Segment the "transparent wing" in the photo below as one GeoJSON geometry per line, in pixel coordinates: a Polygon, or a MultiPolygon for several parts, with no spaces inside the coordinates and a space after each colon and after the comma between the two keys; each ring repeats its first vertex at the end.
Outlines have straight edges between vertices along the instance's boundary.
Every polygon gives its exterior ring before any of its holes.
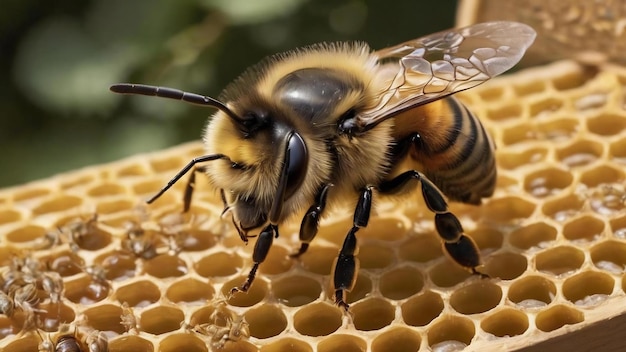
{"type": "Polygon", "coordinates": [[[358,125],[365,129],[371,128],[383,120],[409,108],[428,103],[454,93],[474,87],[508,70],[518,62],[535,39],[536,33],[531,27],[521,23],[501,21],[476,24],[468,27],[443,31],[374,52],[379,61],[384,88],[371,103],[370,107],[356,117],[358,125]]]}

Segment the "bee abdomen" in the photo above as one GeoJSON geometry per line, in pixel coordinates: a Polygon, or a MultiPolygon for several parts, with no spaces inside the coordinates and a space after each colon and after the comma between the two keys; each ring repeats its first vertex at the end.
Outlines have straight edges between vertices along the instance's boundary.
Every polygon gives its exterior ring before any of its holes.
{"type": "Polygon", "coordinates": [[[495,146],[478,119],[463,105],[455,99],[451,97],[445,99],[445,109],[449,109],[445,115],[450,117],[446,128],[438,133],[445,133],[445,143],[440,143],[437,149],[429,148],[428,141],[424,141],[424,150],[418,152],[418,159],[425,167],[424,172],[441,190],[449,199],[472,204],[479,204],[482,198],[492,196],[495,187],[496,177],[496,167],[494,153],[495,146]]]}

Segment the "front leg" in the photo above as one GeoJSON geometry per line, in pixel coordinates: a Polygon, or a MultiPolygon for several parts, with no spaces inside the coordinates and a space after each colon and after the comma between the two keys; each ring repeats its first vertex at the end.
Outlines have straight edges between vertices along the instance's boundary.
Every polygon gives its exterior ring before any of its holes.
{"type": "Polygon", "coordinates": [[[241,287],[234,287],[231,291],[231,296],[237,292],[247,292],[255,278],[259,266],[266,258],[273,243],[273,239],[278,237],[278,226],[269,223],[258,236],[253,253],[252,257],[254,264],[248,275],[247,279],[241,287]]]}
{"type": "Polygon", "coordinates": [[[349,306],[345,301],[345,292],[353,289],[356,279],[356,275],[358,268],[358,261],[355,257],[358,248],[357,243],[356,233],[359,229],[367,226],[371,212],[372,200],[372,188],[367,186],[361,193],[354,213],[353,222],[353,226],[347,235],[334,266],[334,275],[335,303],[347,311],[349,306]]]}
{"type": "Polygon", "coordinates": [[[317,234],[322,213],[325,209],[328,192],[332,184],[327,184],[322,189],[316,198],[316,203],[311,206],[307,211],[302,221],[299,233],[299,237],[301,245],[298,251],[290,255],[291,257],[298,258],[307,251],[309,244],[317,234]]]}
{"type": "Polygon", "coordinates": [[[285,195],[288,185],[290,169],[290,162],[292,158],[292,154],[296,154],[295,160],[297,158],[299,150],[293,151],[298,148],[292,149],[290,142],[295,132],[290,132],[286,139],[284,157],[279,178],[276,192],[274,200],[268,214],[269,224],[262,230],[257,239],[253,253],[253,266],[248,275],[247,279],[241,287],[236,287],[231,290],[231,295],[237,292],[247,292],[255,278],[259,266],[266,258],[272,245],[274,238],[278,238],[278,224],[280,220],[285,199],[285,195]]]}
{"type": "Polygon", "coordinates": [[[452,213],[448,211],[448,207],[440,190],[429,180],[422,174],[414,170],[410,170],[399,175],[391,180],[383,182],[378,186],[378,190],[382,193],[389,194],[400,194],[417,185],[421,181],[421,189],[423,197],[427,206],[431,212],[435,213],[435,226],[437,231],[443,242],[444,252],[457,263],[470,271],[474,274],[484,277],[489,276],[479,272],[475,269],[481,264],[479,249],[473,240],[465,234],[463,229],[457,217],[452,213]]]}

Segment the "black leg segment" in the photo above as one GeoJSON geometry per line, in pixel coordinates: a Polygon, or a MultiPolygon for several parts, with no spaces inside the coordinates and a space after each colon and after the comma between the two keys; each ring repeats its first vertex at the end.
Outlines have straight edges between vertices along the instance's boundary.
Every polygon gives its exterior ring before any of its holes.
{"type": "Polygon", "coordinates": [[[185,213],[189,211],[192,199],[193,191],[195,190],[196,180],[196,175],[199,173],[206,173],[206,166],[198,166],[193,169],[193,171],[190,176],[184,191],[183,204],[183,212],[185,213]]]}
{"type": "Polygon", "coordinates": [[[266,258],[272,245],[274,238],[278,237],[278,229],[276,225],[269,224],[260,233],[255,244],[252,258],[254,263],[252,268],[250,271],[246,280],[242,286],[231,289],[231,295],[237,292],[247,292],[255,278],[259,266],[266,258]]]}
{"type": "Polygon", "coordinates": [[[356,280],[357,264],[357,260],[354,255],[357,248],[356,232],[360,229],[357,227],[353,227],[349,232],[345,239],[337,259],[334,269],[334,274],[335,302],[338,306],[344,308],[347,312],[349,306],[345,301],[345,291],[350,291],[353,287],[356,280]]]}
{"type": "Polygon", "coordinates": [[[302,221],[299,233],[299,238],[301,242],[301,245],[299,249],[296,253],[291,254],[291,257],[297,258],[306,252],[309,246],[309,244],[317,234],[321,217],[326,205],[326,201],[329,189],[333,185],[327,184],[321,190],[316,198],[316,203],[311,206],[307,211],[302,221]]]}
{"type": "Polygon", "coordinates": [[[458,264],[468,269],[473,273],[486,277],[487,275],[478,272],[476,269],[481,263],[479,251],[478,247],[472,239],[465,235],[461,224],[457,217],[449,211],[442,193],[435,185],[422,174],[415,170],[411,170],[401,174],[393,179],[383,182],[378,188],[381,193],[392,194],[398,194],[409,190],[409,188],[417,186],[417,182],[421,182],[421,190],[426,204],[430,211],[435,213],[435,226],[437,231],[443,242],[444,252],[458,264]]]}
{"type": "Polygon", "coordinates": [[[368,187],[361,191],[354,213],[353,226],[346,236],[334,267],[334,275],[335,303],[347,311],[349,306],[345,301],[345,292],[350,290],[354,287],[358,265],[358,260],[354,257],[357,250],[357,243],[356,232],[361,228],[368,225],[372,203],[372,187],[368,187]]]}
{"type": "MultiPolygon", "coordinates": [[[[152,203],[168,190],[186,174],[197,164],[200,163],[220,159],[224,159],[229,160],[229,158],[222,154],[215,154],[213,155],[207,155],[199,157],[193,159],[178,172],[159,192],[149,199],[147,201],[148,205],[152,203]]],[[[185,200],[188,196],[190,204],[192,190],[189,192],[186,188],[185,195],[185,200]]],[[[192,175],[193,180],[190,180],[190,184],[195,184],[195,175],[192,175]]],[[[187,204],[187,209],[184,210],[187,211],[189,204],[187,204]]]]}

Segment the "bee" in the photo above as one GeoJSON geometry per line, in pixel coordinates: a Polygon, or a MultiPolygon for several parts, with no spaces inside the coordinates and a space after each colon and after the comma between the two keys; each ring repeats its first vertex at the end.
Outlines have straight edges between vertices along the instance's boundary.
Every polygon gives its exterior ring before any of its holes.
{"type": "Polygon", "coordinates": [[[242,286],[234,288],[232,293],[249,290],[259,266],[265,259],[282,223],[293,217],[302,217],[299,235],[301,244],[294,257],[304,254],[318,231],[320,219],[327,213],[327,206],[348,201],[354,207],[353,224],[348,231],[333,268],[334,302],[347,310],[344,294],[354,286],[357,269],[357,232],[368,225],[374,197],[397,197],[419,187],[428,209],[434,214],[435,227],[445,252],[456,263],[476,274],[481,261],[477,245],[465,234],[458,218],[449,211],[446,199],[476,205],[494,192],[496,178],[495,145],[478,119],[451,94],[476,86],[508,70],[520,60],[537,35],[533,29],[520,23],[502,21],[476,24],[465,28],[447,30],[376,51],[363,42],[317,44],[272,56],[246,71],[225,89],[219,99],[168,88],[134,84],[117,84],[110,87],[113,92],[165,97],[218,109],[210,119],[203,136],[206,154],[193,159],[147,202],[152,203],[192,169],[183,200],[183,211],[189,210],[197,172],[206,174],[211,186],[220,192],[240,236],[247,241],[249,231],[259,230],[252,257],[254,264],[242,286]]]}
{"type": "Polygon", "coordinates": [[[39,329],[37,332],[41,340],[38,347],[38,352],[81,352],[85,351],[78,337],[76,328],[70,333],[68,325],[63,324],[60,329],[61,333],[57,338],[55,343],[52,339],[49,334],[44,337],[39,329]]]}
{"type": "Polygon", "coordinates": [[[244,317],[233,312],[226,308],[226,304],[219,301],[210,317],[210,322],[198,324],[192,327],[185,324],[185,329],[210,338],[210,343],[212,348],[218,350],[224,348],[227,342],[235,342],[250,337],[249,326],[244,317]]]}
{"type": "Polygon", "coordinates": [[[23,330],[27,331],[37,327],[37,314],[44,314],[48,311],[37,308],[40,302],[36,286],[32,283],[28,283],[16,289],[13,293],[14,306],[20,308],[25,314],[25,320],[23,324],[23,330]]]}
{"type": "Polygon", "coordinates": [[[86,338],[85,342],[87,346],[89,352],[108,352],[108,337],[104,333],[100,331],[94,330],[89,333],[86,338]]]}
{"type": "Polygon", "coordinates": [[[8,317],[12,317],[14,312],[15,306],[15,304],[13,300],[9,295],[2,291],[0,291],[0,314],[2,314],[8,317]]]}
{"type": "Polygon", "coordinates": [[[81,345],[77,338],[73,335],[64,335],[59,337],[56,343],[55,347],[54,352],[83,352],[81,345]]]}
{"type": "Polygon", "coordinates": [[[143,228],[141,224],[130,220],[126,225],[126,237],[122,242],[122,248],[139,258],[147,260],[152,259],[164,252],[161,248],[163,244],[160,238],[158,238],[154,232],[143,228]]]}
{"type": "Polygon", "coordinates": [[[38,334],[41,340],[41,341],[38,345],[38,352],[55,352],[55,347],[54,342],[53,342],[48,334],[44,337],[40,331],[41,330],[37,330],[37,334],[38,334]]]}
{"type": "Polygon", "coordinates": [[[123,302],[121,306],[122,310],[121,319],[121,325],[125,328],[126,332],[134,334],[138,334],[139,331],[137,318],[134,313],[133,309],[129,306],[127,302],[123,302]]]}
{"type": "Polygon", "coordinates": [[[91,217],[86,220],[82,219],[76,219],[63,226],[60,231],[67,235],[69,246],[73,252],[78,252],[81,248],[84,249],[89,246],[91,239],[99,233],[100,229],[99,230],[98,214],[94,213],[91,217]]]}
{"type": "Polygon", "coordinates": [[[40,278],[40,284],[42,288],[49,296],[51,303],[55,304],[60,302],[61,300],[64,288],[64,283],[62,277],[56,272],[50,271],[42,274],[40,278]]]}

